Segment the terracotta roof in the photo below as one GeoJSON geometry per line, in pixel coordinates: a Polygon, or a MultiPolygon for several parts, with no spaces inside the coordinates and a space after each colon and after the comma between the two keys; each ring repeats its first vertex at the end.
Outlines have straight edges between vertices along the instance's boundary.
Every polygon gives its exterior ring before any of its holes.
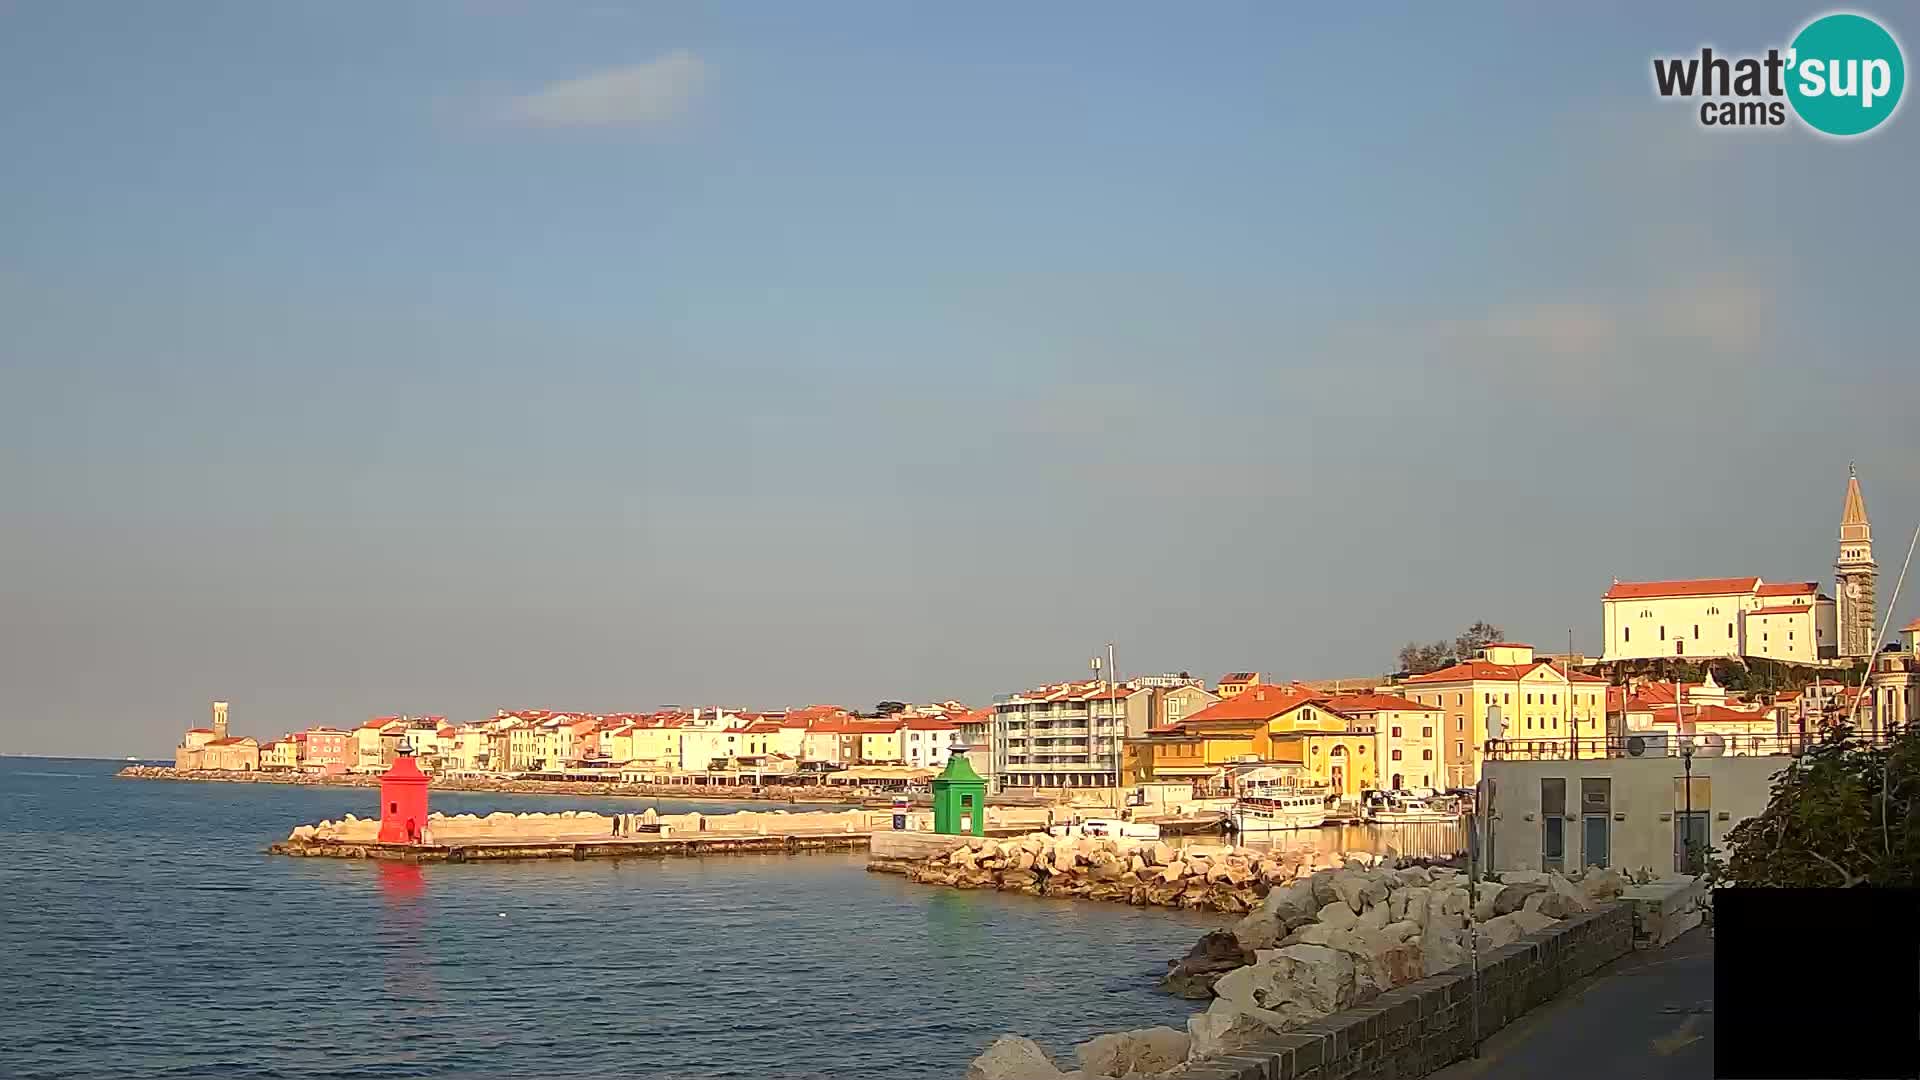
{"type": "Polygon", "coordinates": [[[1501,648],[1521,648],[1530,649],[1534,648],[1530,644],[1513,642],[1496,642],[1485,645],[1481,647],[1486,649],[1501,648]]]}
{"type": "Polygon", "coordinates": [[[1766,583],[1759,586],[1757,593],[1761,597],[1818,594],[1818,582],[1798,582],[1796,583],[1766,583]]]}
{"type": "Polygon", "coordinates": [[[195,728],[186,729],[189,734],[195,733],[214,734],[214,728],[195,727],[195,728]]]}
{"type": "Polygon", "coordinates": [[[1812,610],[1812,605],[1805,603],[1772,606],[1751,610],[1742,613],[1746,617],[1764,616],[1776,614],[1792,614],[1805,613],[1812,610]]]}
{"type": "MultiPolygon", "coordinates": [[[[1516,681],[1544,666],[1558,673],[1562,671],[1558,665],[1547,661],[1535,661],[1523,664],[1496,664],[1485,660],[1475,659],[1427,674],[1410,677],[1407,682],[1411,684],[1448,683],[1476,680],[1511,682],[1516,681]]],[[[1567,676],[1570,682],[1583,683],[1604,683],[1606,679],[1578,672],[1574,672],[1567,676]]]]}
{"type": "Polygon", "coordinates": [[[1310,701],[1325,701],[1328,696],[1314,691],[1267,685],[1254,685],[1239,695],[1210,705],[1180,720],[1182,726],[1220,721],[1266,721],[1310,701]]]}
{"type": "Polygon", "coordinates": [[[1245,683],[1258,677],[1258,672],[1233,672],[1221,676],[1218,682],[1223,683],[1245,683]]]}
{"type": "Polygon", "coordinates": [[[254,742],[253,738],[241,736],[243,737],[230,737],[212,740],[204,745],[211,746],[219,746],[236,745],[246,742],[254,742]]]}
{"type": "Polygon", "coordinates": [[[914,717],[907,720],[905,727],[910,730],[933,731],[950,731],[957,730],[957,726],[948,720],[931,717],[914,717]]]}
{"type": "Polygon", "coordinates": [[[1396,695],[1380,693],[1357,693],[1333,696],[1325,701],[1325,706],[1339,712],[1362,712],[1386,710],[1436,712],[1442,711],[1437,707],[1418,703],[1396,695]]]}
{"type": "Polygon", "coordinates": [[[1902,627],[1902,631],[1920,631],[1920,617],[1902,627]]]}
{"type": "Polygon", "coordinates": [[[1639,599],[1752,593],[1761,581],[1758,577],[1741,577],[1641,582],[1615,582],[1604,596],[1604,600],[1639,599]]]}
{"type": "MultiPolygon", "coordinates": [[[[1773,717],[1767,712],[1745,712],[1714,705],[1697,706],[1687,706],[1681,709],[1678,715],[1685,725],[1724,723],[1773,723],[1773,717]]],[[[1673,722],[1676,706],[1669,704],[1652,710],[1654,722],[1673,722]],[[1661,719],[1662,714],[1666,715],[1665,721],[1661,719]]]]}

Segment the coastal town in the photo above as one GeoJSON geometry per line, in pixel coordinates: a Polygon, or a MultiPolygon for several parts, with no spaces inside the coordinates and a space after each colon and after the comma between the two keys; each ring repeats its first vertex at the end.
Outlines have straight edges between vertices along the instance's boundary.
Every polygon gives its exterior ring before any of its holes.
{"type": "Polygon", "coordinates": [[[1817,581],[1771,581],[1755,576],[1659,581],[1614,581],[1601,596],[1602,655],[1541,651],[1480,622],[1454,641],[1403,648],[1401,670],[1359,679],[1280,678],[1247,669],[1206,681],[1187,672],[1116,677],[1111,655],[1093,660],[1096,675],[999,695],[989,703],[885,701],[870,709],[830,704],[773,710],[705,706],[608,713],[506,708],[476,719],[404,715],[375,716],[350,729],[319,725],[262,740],[231,730],[227,702],[214,702],[210,724],[188,729],[174,753],[173,774],[336,778],[371,777],[388,769],[405,747],[437,783],[506,779],[714,789],[741,794],[804,787],[919,792],[958,749],[994,794],[1155,813],[1271,783],[1325,792],[1330,804],[1357,806],[1374,793],[1466,791],[1479,782],[1488,761],[1581,761],[1697,752],[1702,756],[1774,756],[1841,723],[1868,734],[1904,725],[1920,706],[1919,619],[1881,649],[1871,528],[1859,479],[1848,470],[1831,593],[1817,581]]]}

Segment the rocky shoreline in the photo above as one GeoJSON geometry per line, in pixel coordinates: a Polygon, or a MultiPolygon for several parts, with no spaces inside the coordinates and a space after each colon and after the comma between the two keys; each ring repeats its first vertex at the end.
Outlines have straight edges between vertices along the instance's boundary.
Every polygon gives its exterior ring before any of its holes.
{"type": "Polygon", "coordinates": [[[1163,990],[1211,1004],[1188,1021],[1185,1031],[1164,1027],[1105,1035],[1076,1047],[1079,1069],[1063,1073],[1030,1038],[1002,1035],[968,1068],[967,1080],[1088,1080],[1095,1077],[1169,1078],[1200,1074],[1200,1062],[1371,1001],[1382,994],[1466,965],[1475,946],[1483,955],[1615,902],[1631,882],[1616,869],[1577,874],[1515,873],[1473,884],[1455,867],[1410,865],[1387,856],[1355,856],[1337,868],[1320,866],[1329,856],[1267,853],[1213,844],[1173,848],[1161,842],[1026,836],[932,857],[908,872],[911,879],[931,883],[1245,914],[1232,927],[1207,933],[1161,980],[1163,990]]]}
{"type": "MultiPolygon", "coordinates": [[[[859,805],[867,801],[866,797],[838,786],[779,787],[778,794],[751,794],[749,790],[719,790],[706,786],[654,784],[625,784],[610,782],[433,778],[432,790],[543,795],[584,795],[688,800],[859,805]]],[[[379,776],[367,774],[324,776],[302,773],[240,772],[213,770],[179,770],[165,766],[128,765],[115,775],[129,779],[277,784],[320,787],[378,787],[379,776]]]]}

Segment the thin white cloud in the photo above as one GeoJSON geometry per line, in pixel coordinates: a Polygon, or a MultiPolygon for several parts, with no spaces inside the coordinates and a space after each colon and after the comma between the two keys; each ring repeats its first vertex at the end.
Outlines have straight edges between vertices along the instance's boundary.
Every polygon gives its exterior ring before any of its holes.
{"type": "Polygon", "coordinates": [[[576,78],[560,81],[508,102],[505,113],[512,122],[547,128],[611,127],[643,127],[665,123],[684,113],[705,82],[706,66],[700,58],[685,50],[676,50],[640,64],[594,72],[576,78]]]}

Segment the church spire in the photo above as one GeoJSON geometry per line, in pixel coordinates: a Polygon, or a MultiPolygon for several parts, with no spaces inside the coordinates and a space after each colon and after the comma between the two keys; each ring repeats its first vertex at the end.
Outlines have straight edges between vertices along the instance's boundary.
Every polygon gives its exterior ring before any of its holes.
{"type": "Polygon", "coordinates": [[[1841,525],[1842,529],[1842,539],[1870,539],[1870,527],[1862,493],[1854,465],[1849,463],[1849,478],[1843,510],[1841,525]],[[1857,535],[1849,535],[1848,531],[1849,527],[1856,527],[1863,531],[1857,535]]]}
{"type": "Polygon", "coordinates": [[[1837,655],[1841,657],[1866,657],[1872,652],[1876,611],[1877,568],[1872,555],[1871,529],[1856,469],[1850,462],[1847,490],[1839,532],[1839,553],[1835,564],[1836,588],[1837,655]]]}

